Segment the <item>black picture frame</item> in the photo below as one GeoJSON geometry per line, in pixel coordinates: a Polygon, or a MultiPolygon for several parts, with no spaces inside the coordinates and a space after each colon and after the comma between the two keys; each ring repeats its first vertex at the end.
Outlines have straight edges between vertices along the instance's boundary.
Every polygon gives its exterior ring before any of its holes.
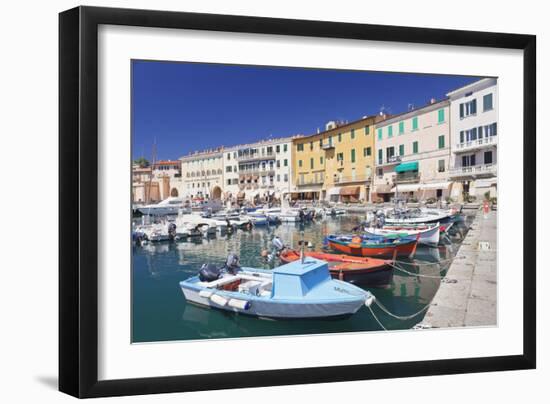
{"type": "Polygon", "coordinates": [[[536,167],[536,36],[530,35],[416,28],[347,23],[126,9],[78,7],[59,14],[59,299],[59,391],[81,398],[283,385],[495,371],[535,368],[536,364],[536,167]],[[475,358],[291,369],[98,381],[98,230],[98,86],[98,28],[99,24],[170,28],[363,40],[518,49],[523,51],[524,68],[523,79],[523,150],[523,207],[523,351],[522,355],[475,358]]]}

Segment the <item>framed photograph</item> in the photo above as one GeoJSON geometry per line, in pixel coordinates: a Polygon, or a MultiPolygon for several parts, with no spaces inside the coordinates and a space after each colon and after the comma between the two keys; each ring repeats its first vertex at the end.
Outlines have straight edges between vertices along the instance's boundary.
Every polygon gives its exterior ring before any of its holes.
{"type": "Polygon", "coordinates": [[[535,155],[536,135],[535,36],[525,35],[174,12],[80,7],[59,14],[60,253],[59,282],[59,390],[80,398],[524,369],[536,367],[535,289],[535,155]]]}

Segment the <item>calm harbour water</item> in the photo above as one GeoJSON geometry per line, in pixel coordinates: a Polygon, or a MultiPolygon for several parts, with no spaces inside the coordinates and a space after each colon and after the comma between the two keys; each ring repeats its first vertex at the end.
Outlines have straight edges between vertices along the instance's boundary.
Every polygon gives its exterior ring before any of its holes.
{"type": "MultiPolygon", "coordinates": [[[[305,240],[313,242],[316,251],[322,248],[324,235],[334,233],[347,233],[362,220],[362,216],[346,215],[304,225],[284,224],[274,227],[259,227],[249,231],[238,231],[234,234],[193,241],[186,241],[155,243],[133,248],[132,299],[132,342],[144,342],[285,335],[312,334],[380,330],[380,326],[375,320],[367,307],[363,307],[349,318],[329,320],[266,320],[187,304],[179,286],[179,282],[196,274],[202,263],[210,262],[221,266],[230,252],[238,254],[242,266],[269,268],[259,254],[265,249],[271,250],[271,239],[277,234],[286,244],[297,247],[303,230],[305,240]]],[[[445,245],[431,248],[419,246],[415,258],[422,264],[413,264],[409,259],[400,258],[408,264],[399,263],[407,271],[435,277],[419,277],[395,270],[392,284],[385,288],[368,288],[393,314],[406,315],[417,312],[430,302],[440,285],[439,274],[444,275],[467,230],[466,223],[456,223],[451,229],[449,239],[445,240],[445,245]],[[443,261],[441,265],[425,264],[443,261]]],[[[385,327],[390,330],[407,329],[422,321],[424,313],[409,321],[395,320],[373,305],[374,312],[385,327]]]]}

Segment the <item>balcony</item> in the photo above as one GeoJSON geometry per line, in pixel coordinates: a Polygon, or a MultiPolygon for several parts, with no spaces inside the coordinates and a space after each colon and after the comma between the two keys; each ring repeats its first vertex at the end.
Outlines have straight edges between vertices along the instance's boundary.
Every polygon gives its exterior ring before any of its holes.
{"type": "Polygon", "coordinates": [[[378,164],[379,167],[392,165],[399,164],[402,162],[402,157],[397,155],[392,156],[388,157],[387,157],[386,161],[382,161],[382,162],[378,164]]]}
{"type": "Polygon", "coordinates": [[[300,180],[299,178],[298,178],[296,186],[318,185],[322,185],[324,182],[324,176],[320,177],[322,178],[317,178],[305,179],[301,181],[300,180]]]}
{"type": "Polygon", "coordinates": [[[458,167],[451,169],[449,173],[451,177],[457,178],[458,177],[472,178],[483,177],[491,177],[497,175],[497,164],[486,164],[482,165],[458,167]]]}
{"type": "Polygon", "coordinates": [[[239,176],[253,175],[258,176],[267,176],[276,174],[274,169],[267,169],[263,170],[259,169],[254,169],[252,170],[239,170],[239,176]]]}
{"type": "Polygon", "coordinates": [[[417,182],[420,180],[420,176],[418,172],[416,171],[409,171],[405,172],[399,173],[394,176],[394,183],[400,184],[403,183],[412,183],[417,182]]]}
{"type": "Polygon", "coordinates": [[[324,144],[323,143],[322,149],[325,150],[330,150],[335,148],[334,144],[331,141],[330,143],[324,144]]]}
{"type": "Polygon", "coordinates": [[[257,153],[252,155],[248,154],[239,156],[237,156],[237,160],[240,162],[251,161],[272,160],[276,159],[276,155],[275,151],[270,153],[266,153],[262,154],[257,153]]]}
{"type": "Polygon", "coordinates": [[[478,139],[466,142],[456,144],[456,149],[453,151],[457,153],[468,151],[471,151],[491,146],[497,146],[497,136],[488,136],[490,137],[485,137],[478,139]]]}
{"type": "Polygon", "coordinates": [[[364,183],[370,183],[371,181],[371,177],[366,175],[356,175],[354,176],[349,176],[335,177],[334,179],[334,183],[336,184],[355,183],[359,182],[364,183]]]}

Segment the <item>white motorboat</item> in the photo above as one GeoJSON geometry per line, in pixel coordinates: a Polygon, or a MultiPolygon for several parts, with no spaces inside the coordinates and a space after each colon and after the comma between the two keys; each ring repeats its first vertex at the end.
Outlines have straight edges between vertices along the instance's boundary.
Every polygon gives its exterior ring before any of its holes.
{"type": "Polygon", "coordinates": [[[161,216],[168,215],[175,215],[179,213],[180,208],[184,208],[184,199],[177,197],[170,197],[156,204],[150,204],[137,207],[138,211],[145,215],[161,216]]]}

